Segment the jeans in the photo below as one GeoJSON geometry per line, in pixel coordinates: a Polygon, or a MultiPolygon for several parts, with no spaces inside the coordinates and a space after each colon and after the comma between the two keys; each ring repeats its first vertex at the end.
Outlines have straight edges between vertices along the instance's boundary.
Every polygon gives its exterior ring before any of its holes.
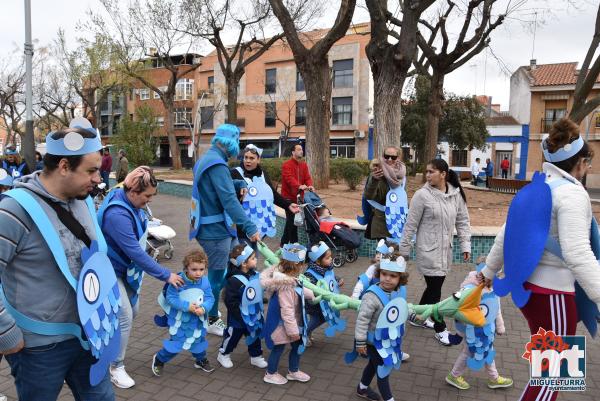
{"type": "Polygon", "coordinates": [[[84,350],[77,338],[38,347],[26,348],[17,353],[5,356],[11,368],[11,373],[14,377],[19,401],[53,401],[57,399],[65,381],[71,390],[75,400],[96,401],[111,401],[115,399],[111,382],[107,371],[103,380],[96,386],[91,386],[89,380],[89,367],[97,361],[89,351],[84,350]]]}
{"type": "MultiPolygon", "coordinates": [[[[179,353],[172,353],[168,351],[163,348],[161,348],[161,349],[157,354],[157,359],[164,364],[165,363],[167,363],[179,353]]],[[[199,363],[205,359],[206,359],[206,352],[203,352],[199,353],[191,353],[194,357],[196,362],[199,363]]]]}
{"type": "Polygon", "coordinates": [[[325,323],[325,319],[322,312],[319,311],[318,313],[314,314],[309,314],[308,317],[309,319],[307,327],[307,332],[310,336],[313,331],[324,323],[325,323]]]}
{"type": "Polygon", "coordinates": [[[119,367],[124,366],[124,361],[127,347],[132,327],[132,324],[139,310],[140,299],[139,296],[136,305],[132,306],[129,299],[129,295],[134,293],[128,284],[127,286],[121,277],[117,278],[120,293],[121,295],[121,308],[119,312],[119,325],[121,333],[121,337],[120,350],[116,360],[111,364],[115,367],[119,367]]]}
{"type": "MultiPolygon", "coordinates": [[[[373,345],[367,345],[368,363],[363,372],[361,379],[361,383],[366,386],[369,386],[376,374],[377,368],[379,365],[383,365],[383,361],[381,357],[373,345]]],[[[377,384],[383,400],[388,400],[393,397],[391,391],[389,383],[389,375],[384,378],[377,377],[377,384]]]]}
{"type": "Polygon", "coordinates": [[[110,171],[101,171],[100,173],[102,180],[107,186],[108,189],[109,185],[110,187],[109,180],[110,171]]]}
{"type": "MultiPolygon", "coordinates": [[[[441,290],[443,283],[445,279],[445,276],[424,276],[426,283],[426,287],[419,303],[421,305],[429,304],[433,304],[439,302],[441,298],[441,290]]],[[[434,319],[433,314],[431,317],[434,322],[434,329],[436,333],[442,332],[446,329],[446,325],[442,317],[439,321],[434,319]]]]}
{"type": "MultiPolygon", "coordinates": [[[[219,351],[225,355],[230,354],[236,347],[240,340],[243,336],[247,336],[250,334],[246,328],[240,328],[229,326],[224,332],[222,345],[219,351]]],[[[258,337],[254,342],[248,345],[248,352],[251,357],[257,357],[262,355],[261,341],[258,337]]]]}
{"type": "Polygon", "coordinates": [[[294,225],[295,214],[291,212],[287,207],[285,210],[286,220],[283,235],[280,242],[281,246],[288,243],[298,243],[298,227],[294,225]]]}
{"type": "Polygon", "coordinates": [[[501,175],[503,179],[507,179],[508,177],[508,170],[503,170],[505,169],[501,170],[501,175]]]}
{"type": "MultiPolygon", "coordinates": [[[[273,347],[269,356],[268,361],[267,373],[272,374],[276,373],[278,369],[279,361],[285,348],[285,344],[278,344],[273,347]]],[[[300,340],[290,343],[291,347],[289,354],[289,372],[297,372],[299,369],[300,356],[297,351],[302,342],[300,340]]]]}
{"type": "Polygon", "coordinates": [[[218,309],[221,291],[225,283],[225,278],[226,276],[232,239],[231,237],[226,237],[228,238],[217,240],[198,240],[208,257],[208,277],[215,300],[214,304],[208,314],[210,319],[218,316],[218,309]]]}

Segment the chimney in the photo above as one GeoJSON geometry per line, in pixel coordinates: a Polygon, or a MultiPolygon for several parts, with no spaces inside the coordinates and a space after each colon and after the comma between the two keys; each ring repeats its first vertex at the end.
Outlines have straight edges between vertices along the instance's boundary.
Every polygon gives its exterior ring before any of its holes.
{"type": "Polygon", "coordinates": [[[531,59],[530,62],[530,68],[531,70],[535,70],[537,66],[537,60],[535,59],[531,59]]]}

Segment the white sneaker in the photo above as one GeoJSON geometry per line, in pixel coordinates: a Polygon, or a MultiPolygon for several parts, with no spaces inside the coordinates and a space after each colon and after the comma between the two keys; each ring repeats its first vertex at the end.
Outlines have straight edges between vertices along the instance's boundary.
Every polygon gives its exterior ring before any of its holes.
{"type": "Polygon", "coordinates": [[[442,344],[446,346],[450,346],[451,344],[449,338],[449,334],[448,330],[444,330],[443,332],[435,333],[434,334],[435,338],[442,344]]]}
{"type": "Polygon", "coordinates": [[[262,356],[259,356],[255,357],[251,357],[250,360],[251,365],[255,366],[259,368],[265,368],[269,365],[268,364],[262,356]]]}
{"type": "Polygon", "coordinates": [[[226,329],[226,325],[220,318],[218,319],[208,326],[207,331],[210,334],[216,335],[222,337],[225,329],[226,329]]]}
{"type": "Polygon", "coordinates": [[[409,359],[410,357],[410,355],[406,352],[402,352],[402,361],[405,361],[409,359]]]}
{"type": "Polygon", "coordinates": [[[111,382],[116,386],[120,388],[127,389],[132,387],[135,385],[135,381],[131,378],[125,370],[125,366],[115,367],[110,367],[111,382]]]}
{"type": "Polygon", "coordinates": [[[223,367],[228,369],[233,367],[233,363],[232,362],[229,354],[225,355],[219,352],[217,358],[217,360],[223,367]]]}

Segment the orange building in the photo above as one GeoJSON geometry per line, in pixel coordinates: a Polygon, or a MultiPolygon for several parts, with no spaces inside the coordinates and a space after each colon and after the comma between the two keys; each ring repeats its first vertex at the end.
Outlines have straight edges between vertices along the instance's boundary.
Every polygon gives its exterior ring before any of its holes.
{"type": "MultiPolygon", "coordinates": [[[[520,123],[529,125],[529,146],[527,166],[527,178],[531,177],[535,171],[540,170],[543,160],[540,143],[542,139],[546,137],[553,123],[562,117],[567,116],[572,107],[574,94],[578,71],[576,62],[537,65],[536,60],[531,60],[531,65],[519,67],[511,76],[510,113],[520,123]]],[[[590,144],[596,155],[600,154],[600,107],[585,118],[580,125],[580,132],[590,144]]],[[[594,163],[586,181],[587,187],[600,188],[600,165],[594,163]]],[[[600,92],[600,80],[597,80],[589,97],[596,97],[600,92]]]]}

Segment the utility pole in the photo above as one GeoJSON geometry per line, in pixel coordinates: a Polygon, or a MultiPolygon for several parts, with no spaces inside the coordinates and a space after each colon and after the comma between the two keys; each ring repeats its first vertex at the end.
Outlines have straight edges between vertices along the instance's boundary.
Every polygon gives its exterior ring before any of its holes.
{"type": "Polygon", "coordinates": [[[35,166],[35,145],[33,127],[32,96],[32,66],[33,48],[31,30],[31,0],[24,0],[25,16],[25,38],[24,51],[26,58],[26,131],[22,143],[23,152],[25,159],[30,171],[33,171],[35,166]]]}

